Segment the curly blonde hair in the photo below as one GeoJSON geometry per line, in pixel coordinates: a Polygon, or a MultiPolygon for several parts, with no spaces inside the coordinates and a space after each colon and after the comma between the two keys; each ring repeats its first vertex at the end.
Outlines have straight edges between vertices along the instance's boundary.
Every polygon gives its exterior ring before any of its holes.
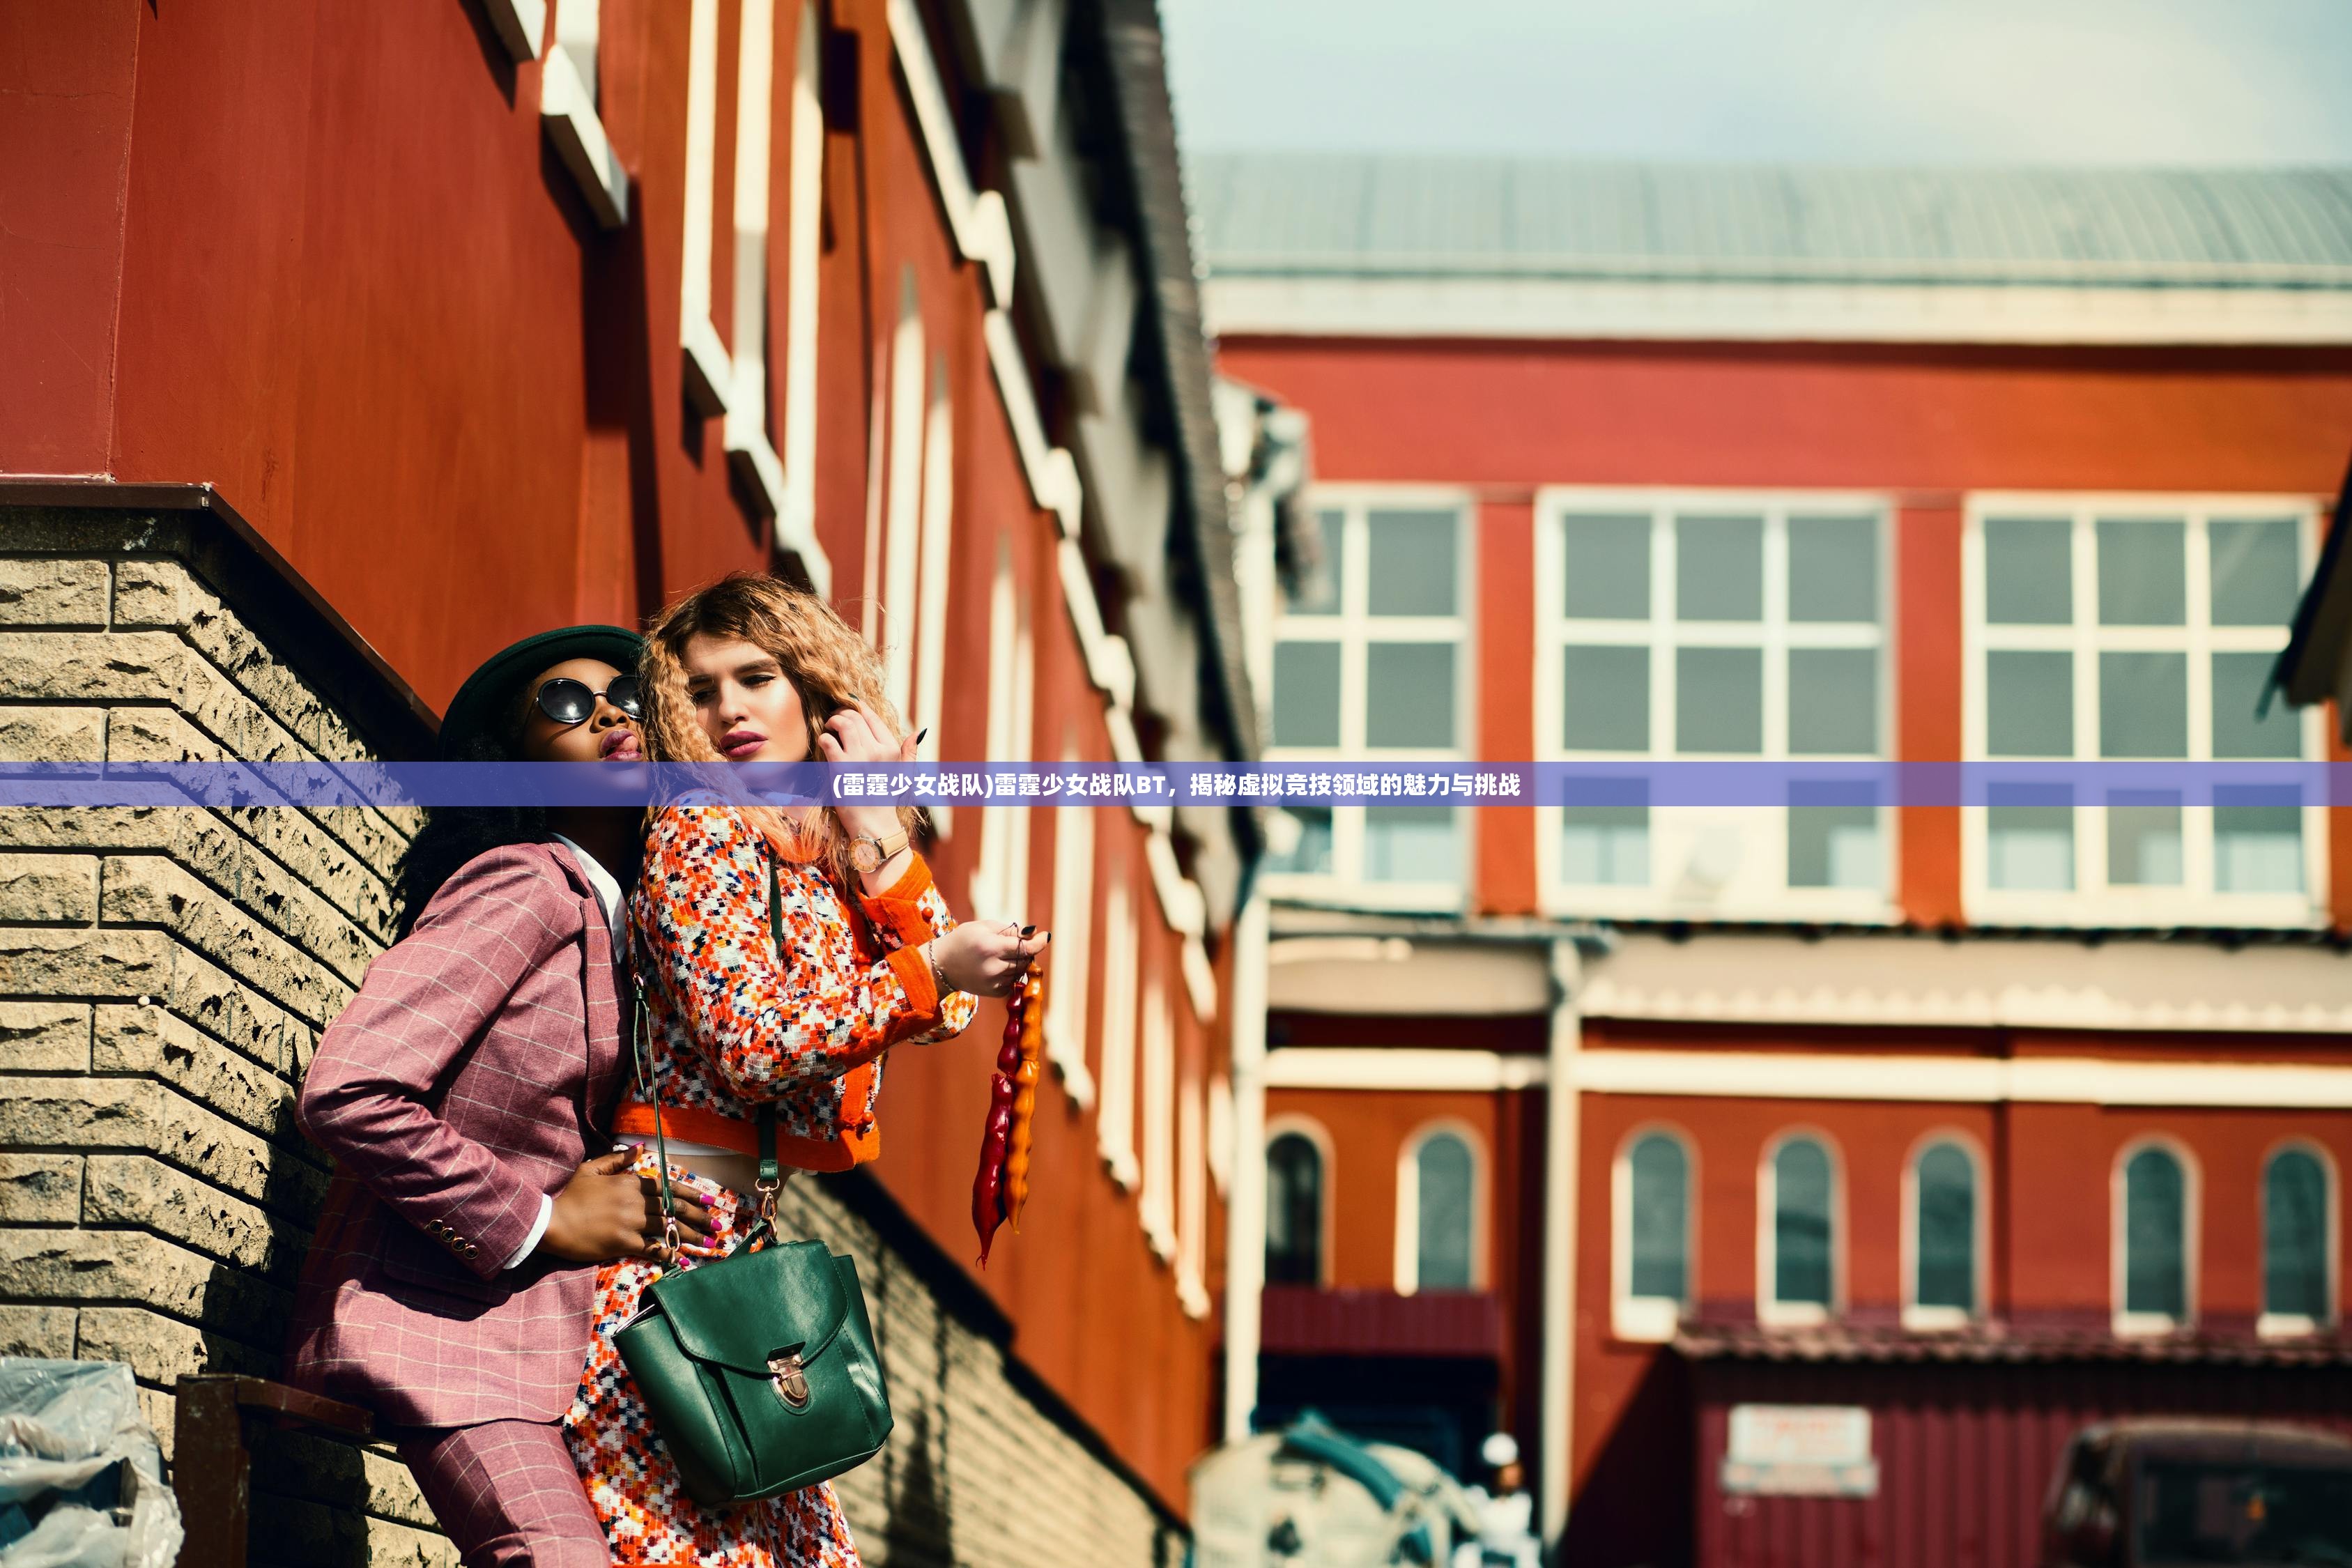
{"type": "MultiPolygon", "coordinates": [[[[642,670],[644,713],[641,727],[646,752],[656,761],[712,763],[723,760],[696,718],[683,652],[697,635],[749,642],[775,658],[799,697],[807,728],[807,759],[821,759],[817,741],[826,719],[844,706],[861,705],[880,719],[894,739],[899,735],[899,720],[887,696],[880,656],[821,597],[772,575],[739,571],[705,586],[667,608],[647,632],[642,670]]],[[[754,808],[746,813],[778,847],[824,862],[847,888],[856,885],[849,857],[850,839],[833,806],[791,815],[776,808],[754,808]]],[[[901,806],[898,818],[911,837],[919,824],[915,810],[901,806]]]]}

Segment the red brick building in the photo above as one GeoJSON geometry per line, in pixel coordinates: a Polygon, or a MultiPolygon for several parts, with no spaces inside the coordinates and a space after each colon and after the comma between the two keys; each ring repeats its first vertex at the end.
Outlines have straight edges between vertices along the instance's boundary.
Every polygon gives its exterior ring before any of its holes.
{"type": "MultiPolygon", "coordinates": [[[[730,569],[775,567],[822,588],[886,651],[893,699],[940,759],[1196,760],[1254,754],[1209,379],[1154,9],[1130,0],[456,0],[385,5],[93,3],[0,6],[0,548],[8,558],[5,755],[404,755],[478,660],[520,635],[574,620],[640,624],[672,597],[730,569]]],[[[1226,1054],[1216,960],[1256,837],[1231,811],[1119,807],[941,812],[931,859],[958,913],[1020,913],[1057,931],[1033,1200],[1022,1234],[976,1273],[968,1199],[992,1053],[967,1041],[889,1075],[887,1157],[800,1216],[861,1251],[900,1392],[898,1442],[846,1485],[854,1525],[898,1562],[1171,1562],[1181,1551],[1182,1470],[1211,1436],[1220,1195],[1209,1166],[1226,1054]]],[[[25,1198],[0,1206],[0,1349],[128,1358],[152,1393],[205,1369],[268,1373],[319,1180],[284,1103],[315,1038],[389,931],[385,889],[408,823],[375,816],[308,850],[268,820],[222,818],[180,837],[108,816],[5,814],[9,1069],[0,1091],[0,1171],[25,1198]],[[84,1153],[117,1143],[165,1203],[107,1207],[84,1153]],[[189,1060],[89,1048],[154,1006],[189,1060]],[[237,997],[184,1000],[141,963],[237,997]],[[114,886],[135,872],[175,889],[152,904],[114,886]]],[[[277,1549],[327,1562],[325,1506],[343,1545],[431,1553],[415,1498],[383,1475],[325,1499],[299,1467],[259,1478],[289,1522],[277,1549]]]]}
{"type": "Polygon", "coordinates": [[[2352,447],[2352,184],[2342,175],[1705,170],[1493,161],[1229,156],[1194,171],[1221,369],[1312,449],[1295,528],[1259,527],[1242,579],[1264,610],[1269,755],[1769,763],[1786,794],[1664,806],[1636,779],[1583,784],[1527,808],[1297,810],[1276,825],[1266,896],[1264,1041],[1240,1024],[1241,1126],[1264,1138],[1265,1197],[1237,1186],[1229,1422],[1306,1405],[1463,1463],[1489,1422],[1527,1446],[1547,1531],[1577,1563],[2028,1563],[2054,1447],[2083,1419],[2126,1409],[2346,1411],[2342,1169],[2352,1158],[2352,825],[2307,785],[2196,787],[2196,763],[2336,756],[2320,712],[2257,709],[2352,447]],[[1802,779],[1807,763],[2144,759],[2133,779],[1920,804],[1802,779]],[[1799,1429],[1740,1413],[1803,1405],[1825,1450],[1798,1496],[1768,1495],[1799,1429]]]}

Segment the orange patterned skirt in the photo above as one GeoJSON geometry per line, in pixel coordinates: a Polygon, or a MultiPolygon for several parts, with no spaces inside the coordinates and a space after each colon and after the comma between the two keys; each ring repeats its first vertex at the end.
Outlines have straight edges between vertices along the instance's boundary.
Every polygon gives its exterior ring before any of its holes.
{"type": "MultiPolygon", "coordinates": [[[[860,1568],[858,1554],[833,1488],[827,1483],[721,1511],[707,1510],[691,1499],[614,1343],[614,1335],[637,1310],[645,1287],[661,1275],[659,1266],[635,1258],[605,1264],[598,1272],[594,1330],[582,1382],[563,1422],[564,1435],[616,1564],[691,1564],[695,1568],[860,1568]]],[[[736,1193],[672,1164],[669,1177],[695,1190],[712,1218],[711,1246],[684,1247],[677,1267],[689,1268],[724,1254],[740,1233],[736,1193]]],[[[635,1169],[646,1175],[659,1172],[650,1147],[640,1149],[635,1169]]]]}

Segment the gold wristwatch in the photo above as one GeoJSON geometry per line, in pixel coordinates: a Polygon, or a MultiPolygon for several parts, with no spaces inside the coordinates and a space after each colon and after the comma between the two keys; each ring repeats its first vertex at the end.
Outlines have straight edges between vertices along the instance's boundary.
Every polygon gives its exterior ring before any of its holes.
{"type": "Polygon", "coordinates": [[[899,827],[884,836],[862,836],[853,839],[849,847],[852,866],[862,874],[873,874],[908,845],[908,839],[905,828],[899,827]]]}

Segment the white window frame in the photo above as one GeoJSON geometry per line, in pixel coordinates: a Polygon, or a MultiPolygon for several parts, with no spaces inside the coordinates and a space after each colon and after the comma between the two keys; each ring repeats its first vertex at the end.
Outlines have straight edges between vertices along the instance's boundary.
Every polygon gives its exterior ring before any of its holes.
{"type": "Polygon", "coordinates": [[[1937,1127],[1920,1135],[1906,1152],[1901,1173],[1901,1323],[1907,1331],[1937,1332],[1965,1329],[1984,1319],[1988,1311],[1988,1291],[1990,1198],[1988,1181],[1989,1161],[1977,1137],[1956,1127],[1937,1127]],[[1918,1303],[1920,1163],[1927,1152],[1946,1144],[1958,1149],[1969,1163],[1972,1186],[1969,1304],[1964,1308],[1918,1303]]]}
{"type": "Polygon", "coordinates": [[[1102,1054],[1098,1086],[1097,1149],[1108,1175],[1121,1190],[1134,1190],[1141,1172],[1136,1150],[1136,1048],[1139,1006],[1137,966],[1139,961],[1139,937],[1135,900],[1123,871],[1114,873],[1108,883],[1103,936],[1105,995],[1101,1030],[1102,1054]]]}
{"type": "MultiPolygon", "coordinates": [[[[2073,759],[2041,759],[2057,763],[2099,758],[2099,656],[2101,652],[2177,651],[2187,657],[2189,762],[2211,761],[2210,655],[2228,652],[2276,652],[2287,645],[2288,626],[2211,627],[2209,521],[2294,520],[2298,525],[2298,582],[2307,578],[2315,556],[2318,510],[2309,496],[1979,492],[1967,498],[1963,552],[1963,755],[1997,762],[2030,780],[2036,759],[1988,758],[1987,654],[1995,650],[2063,651],[2074,659],[2073,759]],[[2184,522],[2187,619],[2183,626],[2102,626],[2097,618],[2096,525],[2100,521],[2184,522]],[[2055,626],[1990,626],[1986,620],[1985,522],[2002,518],[2065,518],[2072,524],[2073,622],[2055,626]]],[[[2221,892],[2214,889],[2212,806],[2181,805],[2182,884],[2176,888],[2107,883],[2107,806],[2099,801],[2074,805],[2074,880],[2072,890],[2002,889],[1990,886],[1988,808],[1970,805],[1961,811],[1964,903],[1974,923],[2050,926],[2196,926],[2316,928],[2328,922],[2326,806],[2314,804],[2302,808],[2304,891],[2289,894],[2221,892]]],[[[2303,759],[2326,756],[2324,704],[2299,714],[2303,759]]]]}
{"type": "Polygon", "coordinates": [[[1177,1253],[1175,1175],[1176,1091],[1173,1002],[1165,978],[1156,965],[1144,973],[1141,1034],[1142,1184],[1139,1214],[1149,1246],[1160,1263],[1173,1263],[1177,1253]]]}
{"type": "Polygon", "coordinates": [[[1696,1143],[1685,1130],[1671,1123],[1651,1122],[1632,1128],[1620,1142],[1612,1161],[1612,1331],[1618,1340],[1638,1342],[1666,1342],[1672,1341],[1695,1302],[1699,1240],[1696,1220],[1699,1165],[1696,1143]],[[1664,1138],[1678,1145],[1685,1160],[1683,1297],[1636,1296],[1632,1293],[1633,1242],[1633,1204],[1631,1154],[1637,1145],[1653,1138],[1664,1138]]]}
{"type": "Polygon", "coordinates": [[[2269,1250],[2266,1229],[2268,1185],[2272,1165],[2281,1155],[2291,1152],[2305,1154],[2318,1162],[2323,1176],[2326,1302],[2326,1314],[2316,1319],[2302,1314],[2273,1313],[2265,1308],[2257,1316],[2257,1333],[2264,1337],[2297,1337],[2329,1331],[2341,1318],[2339,1169],[2334,1155],[2326,1146],[2310,1138],[2298,1135],[2279,1139],[2264,1151],[2258,1170],[2256,1234],[2261,1240],[2258,1290],[2266,1290],[2269,1250]]]}
{"type": "MultiPolygon", "coordinates": [[[[1034,742],[1035,665],[1030,605],[1019,580],[1012,540],[999,538],[990,603],[990,645],[985,749],[991,767],[1030,762],[1034,742]]],[[[978,919],[1026,921],[1033,805],[991,805],[979,807],[980,840],[969,886],[971,902],[978,919]]]]}
{"type": "Polygon", "coordinates": [[[1205,1288],[1209,1172],[1208,1095],[1197,1052],[1186,1052],[1178,1074],[1176,1117],[1176,1286],[1181,1305],[1187,1315],[1196,1320],[1205,1318],[1212,1305],[1205,1288]]]}
{"type": "Polygon", "coordinates": [[[2202,1185],[2201,1169],[2192,1151],[2178,1138],[2163,1133],[2151,1133],[2130,1139],[2117,1152],[2111,1169],[2111,1284],[2113,1331],[2119,1337],[2158,1337],[2193,1330],[2200,1318],[2202,1185]],[[2184,1315],[2177,1320],[2168,1314],[2126,1311],[2127,1262],[2127,1166],[2137,1154],[2152,1148],[2174,1158],[2181,1170],[2183,1186],[2182,1246],[2184,1315]]]}
{"type": "Polygon", "coordinates": [[[1088,1065],[1089,985],[1093,948],[1096,846],[1096,809],[1087,804],[1069,804],[1055,806],[1052,932],[1057,950],[1046,980],[1045,1051],[1073,1103],[1082,1110],[1091,1107],[1096,1100],[1096,1079],[1088,1065]]]}
{"type": "MultiPolygon", "coordinates": [[[[1337,641],[1342,646],[1339,743],[1332,747],[1268,747],[1266,762],[1463,762],[1476,755],[1477,739],[1475,627],[1478,604],[1475,538],[1479,514],[1476,497],[1464,489],[1424,486],[1344,485],[1316,488],[1305,504],[1311,516],[1337,509],[1345,514],[1344,567],[1339,610],[1332,615],[1276,614],[1272,646],[1290,641],[1337,641]],[[1455,515],[1457,613],[1451,616],[1371,616],[1365,610],[1368,567],[1366,515],[1372,510],[1448,510],[1455,515]],[[1455,745],[1445,749],[1372,748],[1366,745],[1366,646],[1372,641],[1446,643],[1455,647],[1455,745]]],[[[1464,806],[1454,811],[1461,869],[1454,882],[1373,882],[1363,876],[1367,806],[1332,807],[1332,872],[1327,875],[1269,870],[1265,879],[1269,895],[1282,900],[1389,909],[1450,910],[1465,906],[1473,875],[1475,812],[1464,806]]],[[[1398,805],[1439,804],[1400,799],[1398,805]]],[[[1269,735],[1273,699],[1268,689],[1269,735]]]]}
{"type": "MultiPolygon", "coordinates": [[[[1681,752],[1675,744],[1676,648],[1707,647],[1760,649],[1763,667],[1762,750],[1733,758],[1777,764],[1887,760],[1896,755],[1897,684],[1894,500],[1883,492],[1554,487],[1537,491],[1535,731],[1538,761],[1708,760],[1721,753],[1681,752]],[[1792,515],[1871,515],[1878,525],[1878,619],[1873,636],[1860,636],[1852,623],[1800,623],[1788,620],[1788,519],[1792,515]],[[1875,648],[1879,656],[1877,752],[1873,757],[1791,756],[1788,749],[1787,653],[1792,648],[1875,648]],[[1675,613],[1679,513],[1760,516],[1764,521],[1764,605],[1760,622],[1681,622],[1675,613]],[[1565,745],[1563,656],[1570,645],[1640,647],[1651,653],[1649,745],[1643,752],[1569,751],[1565,745]],[[1650,614],[1644,620],[1568,619],[1565,611],[1565,521],[1570,515],[1647,513],[1651,517],[1650,614]]],[[[1566,882],[1560,845],[1565,808],[1555,801],[1538,803],[1537,840],[1539,896],[1545,911],[1555,915],[1634,918],[1682,915],[1895,924],[1904,918],[1897,901],[1900,814],[1889,800],[1877,807],[1882,879],[1874,888],[1803,888],[1788,885],[1788,806],[1765,805],[1715,807],[1652,807],[1652,874],[1646,886],[1599,886],[1566,882]],[[1661,852],[1669,844],[1696,850],[1702,839],[1738,839],[1742,860],[1760,856],[1770,868],[1718,896],[1677,896],[1678,870],[1692,856],[1661,852]]]]}
{"type": "MultiPolygon", "coordinates": [[[[911,727],[919,732],[940,732],[945,707],[945,635],[951,586],[949,572],[953,519],[953,426],[949,371],[944,353],[934,358],[929,405],[925,417],[920,515],[919,572],[914,616],[905,626],[916,643],[911,727]]],[[[943,837],[950,831],[950,809],[943,805],[929,808],[935,826],[943,837]]]]}
{"type": "MultiPolygon", "coordinates": [[[[1319,1120],[1301,1112],[1286,1112],[1267,1118],[1263,1146],[1257,1154],[1263,1169],[1275,1142],[1286,1134],[1302,1135],[1315,1149],[1321,1165],[1318,1194],[1318,1275],[1313,1289],[1329,1289],[1334,1269],[1333,1245],[1336,1213],[1335,1148],[1330,1132],[1319,1120]]],[[[1270,1173],[1265,1189],[1271,1194],[1270,1173]]]]}
{"type": "Polygon", "coordinates": [[[1825,1130],[1810,1124],[1788,1127],[1778,1131],[1765,1143],[1758,1169],[1757,1286],[1757,1321],[1765,1327],[1804,1327],[1822,1325],[1843,1315],[1847,1300],[1847,1187],[1845,1162],[1837,1141],[1825,1130]],[[1818,1142],[1828,1157],[1831,1181],[1830,1213],[1830,1303],[1782,1301],[1777,1298],[1777,1186],[1774,1166],[1779,1152],[1798,1140],[1818,1142]]]}
{"type": "Polygon", "coordinates": [[[1459,1118],[1442,1117],[1418,1124],[1402,1142],[1398,1159],[1394,1272],[1397,1293],[1409,1296],[1419,1292],[1419,1185],[1417,1159],[1423,1146],[1437,1136],[1452,1136],[1462,1141],[1470,1156],[1472,1231],[1469,1247],[1469,1290],[1481,1292],[1490,1289],[1487,1263],[1491,1159],[1486,1139],[1472,1125],[1459,1118]]]}

